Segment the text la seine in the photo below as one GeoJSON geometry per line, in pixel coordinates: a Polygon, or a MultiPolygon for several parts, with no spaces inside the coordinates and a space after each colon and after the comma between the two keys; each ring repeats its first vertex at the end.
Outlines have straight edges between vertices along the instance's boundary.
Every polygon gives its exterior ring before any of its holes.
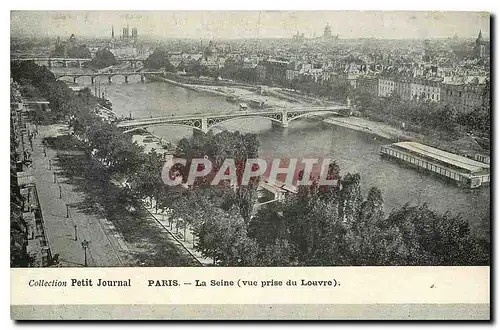
{"type": "MultiPolygon", "coordinates": [[[[212,280],[208,281],[202,280],[195,280],[194,283],[183,283],[186,285],[192,285],[196,287],[205,287],[209,286],[216,287],[230,287],[234,286],[243,287],[277,287],[286,285],[287,286],[318,286],[335,287],[340,284],[335,279],[331,280],[308,280],[302,279],[298,281],[294,280],[288,280],[284,282],[279,280],[270,280],[260,281],[242,280],[240,279],[235,282],[231,280],[212,280]]],[[[180,286],[179,280],[148,280],[148,286],[161,287],[180,286]]]]}

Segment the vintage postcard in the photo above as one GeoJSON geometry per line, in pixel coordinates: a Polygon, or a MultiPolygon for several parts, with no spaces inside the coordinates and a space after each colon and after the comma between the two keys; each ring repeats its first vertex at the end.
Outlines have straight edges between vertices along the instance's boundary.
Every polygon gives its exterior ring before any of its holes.
{"type": "Polygon", "coordinates": [[[10,68],[10,213],[11,318],[18,320],[93,319],[271,319],[490,320],[491,193],[490,189],[491,79],[490,14],[486,12],[411,11],[11,11],[10,68]]]}

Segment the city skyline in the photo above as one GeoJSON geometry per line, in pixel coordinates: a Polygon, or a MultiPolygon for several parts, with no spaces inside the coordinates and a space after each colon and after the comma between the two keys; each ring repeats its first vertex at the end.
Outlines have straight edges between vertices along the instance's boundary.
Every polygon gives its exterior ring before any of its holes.
{"type": "Polygon", "coordinates": [[[447,38],[456,35],[462,38],[475,38],[480,29],[485,40],[490,38],[489,13],[481,12],[422,12],[400,11],[388,12],[374,11],[201,11],[36,11],[11,11],[11,36],[60,37],[69,36],[74,33],[82,37],[111,37],[112,25],[115,29],[115,37],[119,37],[121,28],[128,25],[137,28],[139,36],[162,38],[242,39],[249,38],[290,38],[298,32],[309,38],[321,36],[325,26],[329,24],[334,35],[338,34],[342,38],[421,39],[447,38]]]}

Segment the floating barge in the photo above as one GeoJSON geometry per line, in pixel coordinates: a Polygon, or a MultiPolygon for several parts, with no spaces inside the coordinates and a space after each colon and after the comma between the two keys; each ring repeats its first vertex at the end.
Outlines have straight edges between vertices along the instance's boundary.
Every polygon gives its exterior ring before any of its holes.
{"type": "Polygon", "coordinates": [[[483,163],[461,156],[415,142],[400,142],[387,145],[381,147],[380,152],[382,156],[393,158],[415,167],[438,174],[443,177],[456,182],[459,186],[471,188],[476,188],[490,183],[490,168],[489,164],[483,163]]]}

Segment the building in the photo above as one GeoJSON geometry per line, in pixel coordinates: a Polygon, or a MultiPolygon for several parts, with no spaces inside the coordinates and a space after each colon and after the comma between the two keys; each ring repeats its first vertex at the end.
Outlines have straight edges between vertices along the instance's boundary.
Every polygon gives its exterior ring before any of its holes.
{"type": "Polygon", "coordinates": [[[489,103],[489,98],[486,84],[479,84],[471,83],[469,84],[457,83],[450,82],[452,83],[443,83],[441,86],[441,102],[452,105],[458,112],[471,112],[478,108],[485,106],[489,103]]]}
{"type": "Polygon", "coordinates": [[[261,63],[260,63],[255,67],[256,73],[256,77],[257,81],[265,81],[267,76],[266,73],[267,69],[266,66],[261,63]]]}
{"type": "Polygon", "coordinates": [[[137,48],[128,46],[130,47],[118,47],[110,48],[109,51],[117,58],[130,58],[137,57],[138,53],[137,48]]]}
{"type": "Polygon", "coordinates": [[[415,78],[411,83],[411,95],[412,99],[423,100],[428,100],[436,102],[440,102],[441,98],[441,83],[440,79],[425,79],[415,78]]]}
{"type": "Polygon", "coordinates": [[[475,42],[474,51],[474,55],[476,59],[481,59],[485,57],[486,55],[486,48],[485,43],[482,36],[482,31],[480,30],[477,38],[475,42]]]}
{"type": "Polygon", "coordinates": [[[378,96],[378,78],[374,76],[361,76],[357,81],[357,88],[359,92],[368,94],[374,96],[378,96]]]}
{"type": "Polygon", "coordinates": [[[128,26],[125,28],[123,28],[122,33],[122,40],[127,41],[128,41],[129,37],[129,28],[128,26]]]}
{"type": "Polygon", "coordinates": [[[207,47],[204,49],[202,59],[200,63],[201,65],[206,66],[210,68],[218,68],[219,63],[218,60],[218,51],[216,46],[214,42],[210,41],[207,47]]]}
{"type": "Polygon", "coordinates": [[[297,34],[292,37],[292,41],[295,43],[303,43],[305,39],[304,33],[300,34],[299,33],[297,30],[297,34]]]}
{"type": "Polygon", "coordinates": [[[298,70],[288,69],[286,71],[286,79],[287,81],[291,81],[299,78],[300,72],[298,70]]]}
{"type": "Polygon", "coordinates": [[[111,48],[128,46],[137,44],[138,38],[138,29],[134,27],[131,31],[128,25],[127,26],[127,27],[122,28],[122,34],[119,40],[115,40],[114,27],[115,26],[112,26],[111,37],[111,48]]]}
{"type": "Polygon", "coordinates": [[[395,89],[395,79],[387,77],[380,77],[378,81],[378,96],[381,97],[388,97],[392,94],[395,89]]]}
{"type": "Polygon", "coordinates": [[[395,81],[395,93],[403,100],[410,100],[412,99],[411,88],[411,80],[407,78],[401,78],[395,81]]]}
{"type": "Polygon", "coordinates": [[[337,45],[339,36],[338,35],[334,36],[332,34],[331,27],[327,24],[324,29],[322,40],[324,43],[328,43],[332,44],[337,45]]]}
{"type": "Polygon", "coordinates": [[[265,67],[265,72],[266,79],[268,79],[272,81],[281,82],[279,81],[284,82],[286,79],[286,73],[289,63],[288,61],[279,60],[275,59],[269,59],[262,62],[262,63],[265,67]]]}
{"type": "Polygon", "coordinates": [[[328,23],[325,27],[322,35],[318,37],[312,38],[305,38],[304,33],[300,34],[298,30],[296,35],[292,36],[292,41],[294,44],[313,43],[313,44],[317,43],[321,43],[325,45],[338,45],[339,35],[333,35],[329,24],[328,23]]]}
{"type": "Polygon", "coordinates": [[[72,34],[66,42],[62,42],[58,36],[54,47],[53,56],[68,57],[89,58],[91,57],[91,53],[87,46],[79,44],[75,34],[72,34]]]}
{"type": "Polygon", "coordinates": [[[297,62],[294,61],[289,64],[286,71],[286,79],[287,81],[291,81],[298,78],[300,74],[299,68],[302,66],[297,62]]]}

